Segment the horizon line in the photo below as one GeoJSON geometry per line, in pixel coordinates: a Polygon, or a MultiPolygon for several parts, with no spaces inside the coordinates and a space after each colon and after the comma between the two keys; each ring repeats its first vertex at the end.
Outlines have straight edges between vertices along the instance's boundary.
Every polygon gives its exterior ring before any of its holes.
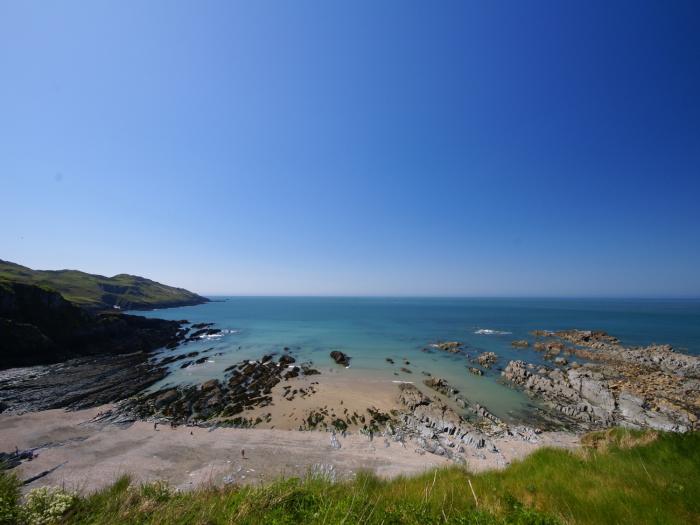
{"type": "Polygon", "coordinates": [[[390,299],[520,299],[541,300],[545,299],[560,300],[677,300],[700,301],[700,296],[626,296],[600,295],[580,296],[572,295],[568,296],[542,295],[444,295],[415,295],[409,294],[405,295],[377,294],[373,295],[355,294],[252,294],[200,293],[203,297],[210,298],[325,298],[390,299]]]}

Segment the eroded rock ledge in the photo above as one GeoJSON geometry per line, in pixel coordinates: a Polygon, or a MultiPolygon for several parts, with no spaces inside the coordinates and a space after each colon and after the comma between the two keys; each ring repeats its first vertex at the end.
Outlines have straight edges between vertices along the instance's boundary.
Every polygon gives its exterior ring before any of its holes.
{"type": "Polygon", "coordinates": [[[533,365],[520,360],[510,362],[502,374],[505,379],[546,403],[563,421],[583,430],[619,425],[682,432],[698,429],[700,413],[700,357],[675,352],[670,345],[653,345],[645,347],[623,347],[617,338],[600,331],[567,330],[559,332],[535,331],[533,336],[557,339],[541,344],[547,353],[553,349],[590,361],[582,365],[574,363],[570,366],[554,367],[533,365]],[[564,342],[573,343],[573,347],[566,347],[564,342]]]}
{"type": "Polygon", "coordinates": [[[411,383],[400,384],[397,401],[400,408],[392,413],[386,424],[385,436],[401,443],[412,441],[418,445],[416,452],[421,454],[430,453],[446,457],[457,463],[464,463],[467,453],[484,459],[486,454],[494,454],[499,464],[505,464],[505,460],[494,442],[495,438],[508,437],[531,442],[537,442],[540,431],[526,426],[511,427],[480,405],[472,403],[462,395],[444,379],[433,377],[424,381],[425,386],[437,392],[441,396],[428,396],[411,383]],[[443,396],[465,411],[460,414],[440,397],[443,396]]]}

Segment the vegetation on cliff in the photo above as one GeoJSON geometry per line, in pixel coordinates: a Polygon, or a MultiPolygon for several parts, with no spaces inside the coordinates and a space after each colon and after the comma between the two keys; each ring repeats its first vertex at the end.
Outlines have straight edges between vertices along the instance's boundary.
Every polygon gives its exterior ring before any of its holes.
{"type": "MultiPolygon", "coordinates": [[[[62,524],[92,524],[266,523],[283,524],[303,523],[466,524],[643,524],[647,523],[686,524],[700,522],[700,434],[663,434],[614,429],[585,436],[583,450],[574,452],[550,449],[543,449],[503,470],[475,474],[457,467],[430,472],[421,476],[384,481],[367,474],[358,475],[353,481],[335,483],[318,477],[282,480],[263,486],[205,488],[189,492],[176,492],[162,482],[136,486],[125,476],[109,488],[94,494],[72,498],[70,508],[60,517],[62,524]]],[[[6,473],[0,481],[0,510],[20,524],[24,510],[14,478],[6,473]]],[[[35,503],[47,495],[43,493],[29,499],[26,505],[35,503]]],[[[51,509],[51,501],[46,501],[45,508],[51,509]]],[[[71,496],[60,496],[62,502],[71,496]]]]}
{"type": "Polygon", "coordinates": [[[62,270],[52,271],[34,270],[11,262],[0,260],[0,281],[6,281],[34,285],[59,292],[67,300],[77,305],[91,310],[112,309],[117,306],[123,309],[149,309],[201,304],[209,300],[185,289],[168,286],[142,277],[125,274],[121,274],[110,277],[91,274],[75,270],[62,270]]]}

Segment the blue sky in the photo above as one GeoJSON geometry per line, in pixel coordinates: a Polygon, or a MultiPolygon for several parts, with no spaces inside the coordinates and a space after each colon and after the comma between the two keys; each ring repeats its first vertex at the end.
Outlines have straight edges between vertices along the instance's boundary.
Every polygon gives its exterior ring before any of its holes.
{"type": "Polygon", "coordinates": [[[39,269],[77,268],[102,274],[135,273],[209,294],[604,296],[700,296],[700,5],[696,2],[592,2],[533,1],[433,2],[381,1],[319,2],[134,2],[43,2],[5,1],[0,4],[0,257],[39,269]]]}

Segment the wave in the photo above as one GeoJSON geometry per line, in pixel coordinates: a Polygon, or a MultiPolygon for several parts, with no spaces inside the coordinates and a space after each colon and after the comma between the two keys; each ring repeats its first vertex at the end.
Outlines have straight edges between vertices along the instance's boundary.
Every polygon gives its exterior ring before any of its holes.
{"type": "Polygon", "coordinates": [[[490,329],[479,329],[474,332],[474,333],[478,335],[508,335],[512,334],[512,332],[506,331],[502,331],[490,329]]]}
{"type": "Polygon", "coordinates": [[[203,335],[198,338],[201,340],[207,340],[218,339],[224,337],[225,334],[221,333],[217,333],[215,334],[203,335]]]}

